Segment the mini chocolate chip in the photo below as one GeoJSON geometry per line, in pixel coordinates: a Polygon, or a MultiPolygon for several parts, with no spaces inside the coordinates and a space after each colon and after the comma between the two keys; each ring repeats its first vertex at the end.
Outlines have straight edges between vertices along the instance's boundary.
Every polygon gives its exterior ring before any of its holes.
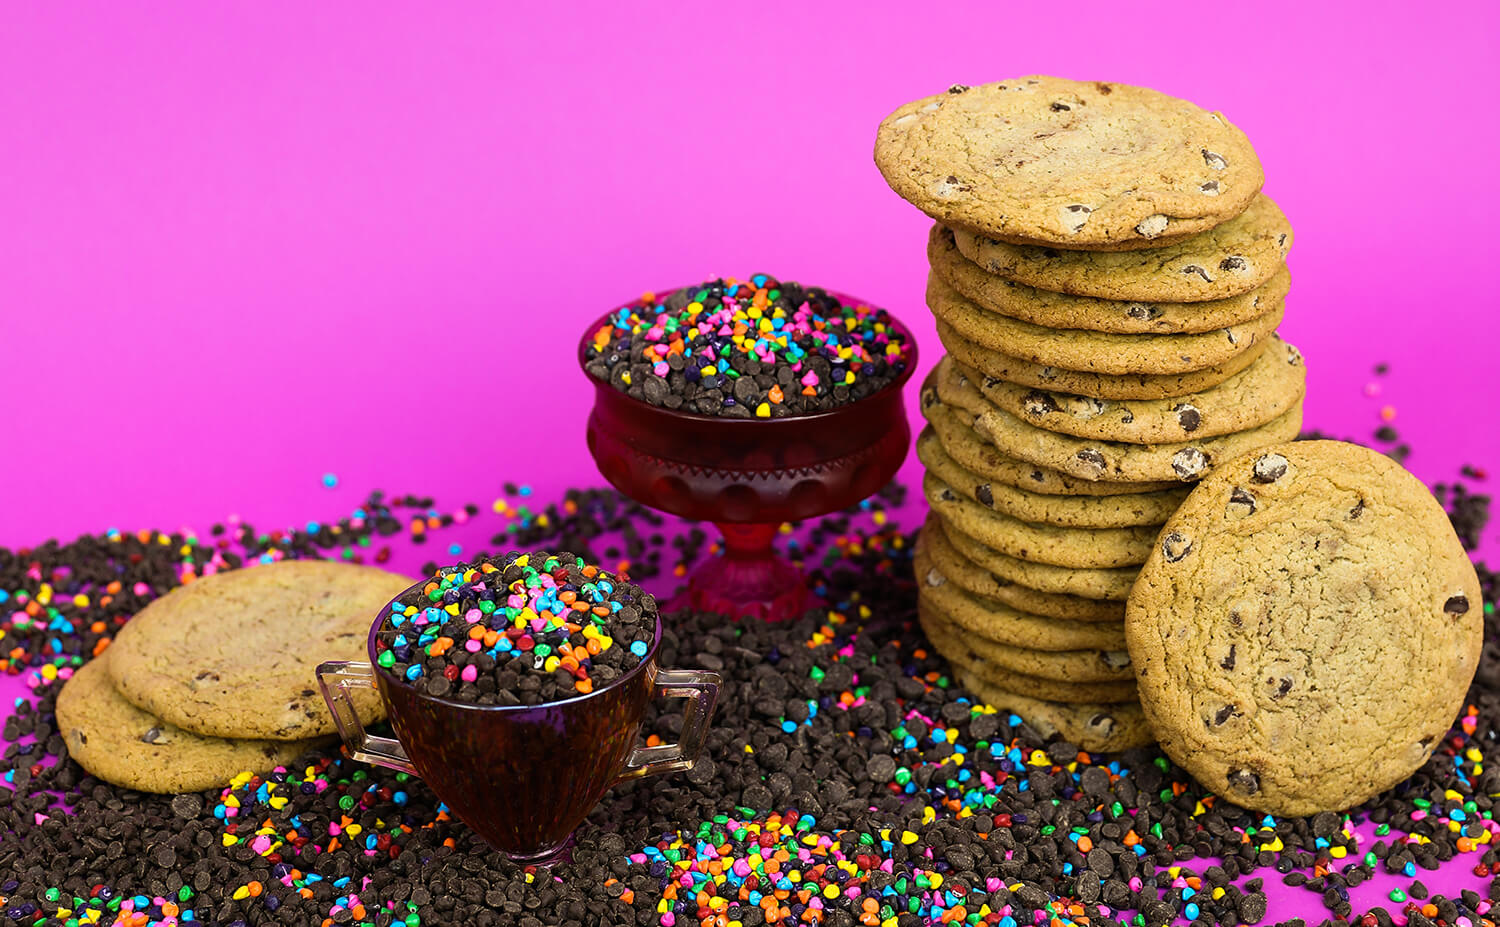
{"type": "Polygon", "coordinates": [[[1177,562],[1183,559],[1193,548],[1192,541],[1174,530],[1167,534],[1162,541],[1162,549],[1165,559],[1169,562],[1177,562]]]}
{"type": "Polygon", "coordinates": [[[1219,264],[1219,268],[1224,271],[1242,271],[1248,268],[1248,263],[1242,256],[1230,256],[1223,259],[1219,264]]]}
{"type": "Polygon", "coordinates": [[[1288,694],[1291,689],[1293,684],[1291,679],[1283,677],[1279,682],[1276,693],[1272,697],[1278,700],[1288,694]]]}
{"type": "Polygon", "coordinates": [[[1276,481],[1286,474],[1288,467],[1288,460],[1282,455],[1273,453],[1264,455],[1257,459],[1253,467],[1253,477],[1257,483],[1270,483],[1276,481]]]}
{"type": "Polygon", "coordinates": [[[1245,517],[1254,513],[1257,509],[1257,501],[1252,492],[1237,486],[1232,489],[1227,508],[1227,514],[1233,515],[1237,517],[1245,517]]]}
{"type": "Polygon", "coordinates": [[[978,501],[987,506],[993,506],[994,503],[991,484],[980,484],[975,487],[975,496],[978,501]]]}
{"type": "Polygon", "coordinates": [[[1198,477],[1209,467],[1209,457],[1196,447],[1188,447],[1180,450],[1173,455],[1171,463],[1173,470],[1181,480],[1190,480],[1198,477]]]}
{"type": "Polygon", "coordinates": [[[1460,616],[1466,613],[1469,609],[1469,602],[1466,595],[1460,594],[1450,597],[1445,603],[1443,609],[1445,613],[1456,616],[1460,616]]]}
{"type": "Polygon", "coordinates": [[[1233,670],[1236,664],[1236,644],[1231,644],[1227,654],[1220,664],[1222,669],[1229,670],[1233,670]]]}
{"type": "Polygon", "coordinates": [[[959,498],[953,493],[951,489],[945,488],[940,492],[940,500],[947,502],[954,502],[959,498]]]}
{"type": "Polygon", "coordinates": [[[1153,320],[1160,317],[1164,312],[1158,307],[1143,303],[1136,302],[1128,304],[1125,311],[1128,317],[1137,320],[1153,320]]]}
{"type": "Polygon", "coordinates": [[[1249,769],[1240,768],[1227,772],[1226,781],[1230,788],[1244,795],[1250,796],[1258,793],[1260,785],[1258,775],[1249,769]]]}
{"type": "Polygon", "coordinates": [[[1197,430],[1201,424],[1201,413],[1193,405],[1184,403],[1176,406],[1173,410],[1176,414],[1180,427],[1186,432],[1190,433],[1197,430]]]}

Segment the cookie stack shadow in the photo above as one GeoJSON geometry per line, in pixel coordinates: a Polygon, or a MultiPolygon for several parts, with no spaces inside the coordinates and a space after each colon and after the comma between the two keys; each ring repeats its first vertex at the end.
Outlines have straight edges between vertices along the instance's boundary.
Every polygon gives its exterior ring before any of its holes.
{"type": "MultiPolygon", "coordinates": [[[[1259,189],[1258,163],[1235,211],[1198,217],[1192,234],[1172,234],[1167,216],[1151,216],[1117,226],[1119,232],[1064,246],[1091,216],[1106,222],[1105,207],[1023,227],[1012,213],[985,222],[984,204],[952,205],[969,190],[1003,193],[1006,176],[976,179],[967,152],[1005,145],[984,133],[1010,131],[967,116],[921,128],[939,109],[987,85],[904,106],[883,123],[875,157],[895,190],[940,222],[929,231],[927,301],[946,352],[923,385],[920,410],[927,423],[916,442],[931,512],[919,535],[916,559],[920,618],[926,634],[970,692],[1088,750],[1119,750],[1151,741],[1122,632],[1125,600],[1163,525],[1197,481],[1221,461],[1298,436],[1305,379],[1300,354],[1276,336],[1290,282],[1284,261],[1292,241],[1287,219],[1259,189]],[[968,133],[950,167],[941,145],[944,127],[968,133]],[[916,185],[911,177],[946,175],[936,187],[916,185]]],[[[1053,117],[1063,110],[1126,105],[1044,77],[1024,88],[1053,117]]],[[[1193,141],[1182,173],[1208,199],[1227,158],[1193,141]]],[[[1066,164],[1046,181],[1080,203],[1108,199],[1097,173],[1067,174],[1066,164]]],[[[1022,94],[963,104],[976,112],[1025,106],[1022,94]]],[[[1083,123],[1102,143],[1101,122],[1083,123]]]]}

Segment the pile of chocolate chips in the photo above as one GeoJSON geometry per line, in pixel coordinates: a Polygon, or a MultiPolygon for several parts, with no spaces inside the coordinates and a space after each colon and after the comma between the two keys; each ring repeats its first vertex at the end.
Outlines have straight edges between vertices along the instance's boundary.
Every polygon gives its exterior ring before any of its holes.
{"type": "Polygon", "coordinates": [[[588,694],[635,668],[647,654],[656,634],[657,610],[654,598],[635,584],[608,573],[573,553],[534,551],[523,554],[514,551],[501,558],[485,558],[443,569],[422,587],[404,594],[388,614],[377,638],[378,666],[430,695],[490,705],[535,705],[588,694]]]}
{"type": "MultiPolygon", "coordinates": [[[[1056,912],[1059,897],[1080,905],[1092,924],[1135,923],[1134,915],[1098,916],[1099,904],[1140,911],[1140,924],[1162,925],[1191,907],[1197,924],[1259,923],[1265,910],[1264,880],[1280,878],[1308,889],[1308,915],[1287,924],[1390,924],[1389,911],[1352,912],[1347,889],[1374,871],[1432,870],[1456,855],[1460,834],[1436,823],[1435,809],[1457,807],[1444,793],[1454,789],[1483,816],[1500,793],[1500,666],[1495,612],[1486,609],[1486,653],[1469,698],[1479,715],[1467,747],[1481,751],[1485,771],[1467,782],[1456,774],[1457,733],[1408,781],[1352,813],[1393,827],[1392,838],[1354,849],[1335,814],[1275,821],[1276,850],[1242,838],[1263,819],[1224,802],[1196,811],[1205,794],[1186,774],[1150,748],[1117,756],[1118,774],[1089,763],[1065,766],[1075,747],[1043,738],[1004,714],[978,713],[914,626],[908,536],[890,530],[843,545],[815,579],[842,623],[822,611],[786,625],[732,624],[711,613],[666,615],[661,657],[665,665],[706,667],[724,674],[724,689],[704,760],[690,772],[613,788],[580,829],[570,860],[549,870],[522,871],[487,849],[415,779],[324,753],[266,782],[184,796],[146,795],[104,784],[69,760],[53,716],[58,683],[46,683],[5,724],[4,770],[13,770],[13,791],[0,787],[0,913],[14,924],[61,924],[89,909],[118,912],[122,902],[189,906],[203,925],[294,924],[657,925],[666,911],[680,925],[721,914],[750,927],[765,922],[763,909],[736,899],[704,909],[667,859],[632,862],[644,848],[678,842],[689,859],[696,843],[722,838],[738,851],[749,846],[733,834],[710,836],[719,818],[760,819],[772,811],[798,822],[798,834],[829,835],[867,850],[857,869],[866,894],[890,906],[900,927],[923,922],[909,907],[920,890],[913,867],[942,874],[946,894],[973,907],[1011,905],[1017,922],[1030,925],[1033,911],[1056,912]],[[969,789],[951,762],[955,745],[967,745],[965,771],[1005,779],[992,804],[960,818],[950,811],[969,789]],[[1220,862],[1183,871],[1202,880],[1190,901],[1165,870],[1205,856],[1220,862]],[[252,834],[274,834],[274,850],[258,852],[252,834]],[[1127,827],[1140,837],[1142,856],[1119,839],[1127,827]],[[1012,762],[1042,749],[1058,762],[1012,762]],[[852,688],[864,692],[858,708],[840,704],[852,688]],[[1428,843],[1395,843],[1402,833],[1423,834],[1428,843]],[[258,797],[272,787],[282,804],[258,797]]],[[[174,581],[179,545],[88,538],[20,553],[0,550],[0,589],[35,588],[34,572],[57,579],[60,602],[79,584],[117,578],[167,588],[174,581]]],[[[548,528],[527,529],[526,545],[561,531],[587,536],[630,510],[605,492],[548,528]]],[[[1410,892],[1438,914],[1394,903],[1412,925],[1455,924],[1481,904],[1478,894],[1430,898],[1416,878],[1410,892]]],[[[80,622],[71,631],[18,631],[5,642],[30,647],[50,632],[69,652],[89,654],[102,632],[80,622]]],[[[862,905],[846,893],[824,906],[821,923],[835,927],[859,924],[862,905]]],[[[1452,515],[1461,536],[1478,536],[1485,509],[1468,492],[1452,515]]],[[[678,703],[663,702],[647,728],[670,740],[683,722],[678,703]]],[[[1500,852],[1469,853],[1477,874],[1500,873],[1500,852]]],[[[1480,568],[1486,603],[1500,595],[1494,572],[1480,568]]],[[[277,540],[281,549],[313,552],[307,537],[277,540]]],[[[806,923],[807,904],[793,902],[787,920],[806,923]]],[[[121,617],[141,605],[126,593],[115,608],[121,617]]],[[[639,555],[662,548],[647,535],[639,555]]],[[[1500,878],[1486,894],[1500,898],[1500,878]]]]}
{"type": "Polygon", "coordinates": [[[846,303],[823,289],[756,275],[741,284],[719,279],[679,289],[661,303],[646,302],[617,312],[607,341],[597,341],[587,348],[585,368],[591,377],[608,382],[634,399],[668,409],[733,418],[779,418],[820,413],[866,398],[893,382],[907,367],[906,336],[894,328],[887,310],[846,303]],[[774,294],[750,316],[751,293],[774,294]],[[757,322],[776,316],[777,329],[757,332],[757,322]],[[726,314],[729,320],[710,325],[703,320],[726,314]],[[899,353],[886,353],[890,343],[900,347],[899,353]],[[806,320],[795,319],[799,308],[807,314],[806,320]],[[734,333],[737,324],[749,332],[734,333]]]}

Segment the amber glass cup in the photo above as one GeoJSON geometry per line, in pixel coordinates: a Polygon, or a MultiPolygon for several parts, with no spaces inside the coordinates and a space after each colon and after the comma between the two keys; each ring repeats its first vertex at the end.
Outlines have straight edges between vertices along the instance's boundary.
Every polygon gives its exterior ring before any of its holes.
{"type": "Polygon", "coordinates": [[[317,668],[318,681],[345,745],[355,759],[404,771],[420,777],[453,813],[495,849],[521,865],[549,862],[562,851],[569,837],[611,786],[623,780],[692,768],[703,746],[721,678],[713,672],[661,669],[656,661],[662,635],[659,617],[649,651],[635,668],[590,693],[534,706],[485,705],[427,695],[376,664],[378,631],[390,615],[389,603],[373,624],[366,644],[371,662],[325,662],[317,668]],[[678,743],[651,747],[634,746],[646,706],[655,697],[688,699],[678,743]],[[376,737],[365,730],[350,698],[351,689],[373,687],[379,692],[397,737],[376,737]]]}

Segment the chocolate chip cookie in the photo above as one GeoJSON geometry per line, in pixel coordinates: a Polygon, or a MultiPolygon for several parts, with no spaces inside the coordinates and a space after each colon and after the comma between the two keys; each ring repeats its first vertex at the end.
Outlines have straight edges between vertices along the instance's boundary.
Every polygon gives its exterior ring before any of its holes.
{"type": "Polygon", "coordinates": [[[1140,684],[1142,705],[1167,754],[1219,795],[1247,807],[1281,816],[1345,809],[1398,783],[1424,762],[1450,729],[1477,667],[1483,636],[1483,605],[1476,573],[1442,508],[1418,480],[1381,453],[1343,442],[1305,441],[1267,447],[1221,465],[1195,489],[1161,534],[1127,604],[1126,633],[1140,684]]]}
{"type": "MultiPolygon", "coordinates": [[[[365,640],[379,610],[413,581],[376,568],[313,560],[281,562],[215,574],[177,588],[148,605],[121,629],[111,649],[110,674],[119,693],[138,707],[186,731],[212,737],[293,740],[332,733],[336,727],[317,688],[314,669],[322,661],[369,659],[365,640]]],[[[384,718],[384,706],[374,688],[352,693],[361,718],[368,723],[384,718]]]]}
{"type": "Polygon", "coordinates": [[[1098,374],[1156,376],[1185,373],[1225,364],[1270,336],[1282,320],[1281,304],[1262,315],[1219,330],[1196,334],[1123,334],[1040,326],[984,310],[952,289],[941,277],[931,273],[926,294],[926,302],[933,314],[972,345],[1035,364],[1098,374]]]}
{"type": "Polygon", "coordinates": [[[1153,90],[1121,84],[1035,76],[968,87],[960,84],[897,108],[879,126],[874,154],[877,166],[894,191],[937,220],[1001,240],[1077,249],[1133,249],[1182,238],[1212,228],[1244,210],[1262,186],[1262,170],[1248,139],[1223,116],[1153,90]]]}
{"type": "Polygon", "coordinates": [[[1279,272],[1292,245],[1292,228],[1276,203],[1261,195],[1241,214],[1212,229],[1171,245],[1132,252],[1100,253],[1015,245],[955,228],[955,243],[962,254],[987,272],[1046,290],[1112,300],[1137,301],[1193,302],[1222,299],[1255,290],[1279,272]]]}
{"type": "Polygon", "coordinates": [[[1088,439],[1139,444],[1162,444],[1184,442],[1248,430],[1270,422],[1300,403],[1304,395],[1306,374],[1302,356],[1294,346],[1278,340],[1243,371],[1215,387],[1186,396],[1157,400],[1108,400],[1032,388],[985,376],[973,369],[954,363],[958,370],[992,405],[1038,428],[1088,439]]]}
{"type": "Polygon", "coordinates": [[[1125,301],[1059,293],[1035,288],[985,271],[958,252],[952,230],[935,223],[930,232],[927,252],[931,269],[952,288],[984,310],[1041,326],[1131,334],[1197,333],[1217,330],[1259,317],[1283,305],[1290,285],[1290,275],[1284,265],[1265,283],[1248,292],[1217,300],[1188,303],[1125,301]]]}
{"type": "Polygon", "coordinates": [[[1296,438],[1301,426],[1301,403],[1269,422],[1249,430],[1187,442],[1152,445],[1087,440],[1037,428],[990,404],[946,357],[929,375],[944,403],[967,410],[975,415],[974,430],[1006,454],[1084,479],[1141,481],[1175,478],[1189,482],[1203,477],[1217,462],[1257,448],[1296,438]]]}
{"type": "Polygon", "coordinates": [[[1273,339],[1261,339],[1246,350],[1218,365],[1179,374],[1159,374],[1111,375],[1042,365],[987,349],[967,339],[942,320],[936,319],[938,337],[953,358],[987,375],[1034,388],[1091,396],[1103,399],[1156,399],[1182,396],[1206,390],[1223,382],[1250,365],[1273,339]]]}

